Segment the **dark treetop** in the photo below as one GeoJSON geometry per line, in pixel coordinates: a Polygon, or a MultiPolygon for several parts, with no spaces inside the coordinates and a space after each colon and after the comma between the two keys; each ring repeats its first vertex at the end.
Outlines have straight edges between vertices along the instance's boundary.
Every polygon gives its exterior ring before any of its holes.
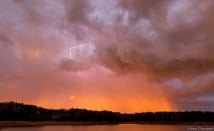
{"type": "Polygon", "coordinates": [[[115,112],[107,111],[95,111],[83,109],[67,109],[69,110],[61,109],[56,110],[52,109],[47,109],[39,107],[32,105],[27,105],[22,103],[10,102],[3,102],[5,103],[0,103],[0,120],[3,121],[85,121],[106,122],[161,122],[159,121],[167,122],[214,122],[214,112],[191,111],[181,112],[151,112],[135,113],[131,114],[115,112]]]}

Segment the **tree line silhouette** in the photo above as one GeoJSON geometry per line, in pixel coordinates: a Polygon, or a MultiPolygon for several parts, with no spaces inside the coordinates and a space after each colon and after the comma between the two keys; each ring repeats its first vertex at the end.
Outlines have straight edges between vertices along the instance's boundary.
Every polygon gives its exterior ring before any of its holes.
{"type": "Polygon", "coordinates": [[[134,113],[132,114],[107,111],[95,111],[83,109],[66,109],[68,110],[62,109],[57,110],[55,109],[47,109],[40,107],[39,107],[32,105],[27,105],[22,103],[12,102],[3,102],[5,103],[0,103],[0,120],[3,121],[84,121],[105,122],[161,122],[159,121],[168,122],[214,122],[214,112],[191,111],[181,112],[154,112],[134,113]]]}

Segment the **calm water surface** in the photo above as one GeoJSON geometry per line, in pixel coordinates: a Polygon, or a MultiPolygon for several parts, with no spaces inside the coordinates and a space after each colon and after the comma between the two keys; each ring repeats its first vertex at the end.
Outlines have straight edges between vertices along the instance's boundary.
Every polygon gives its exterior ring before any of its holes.
{"type": "Polygon", "coordinates": [[[121,124],[119,125],[99,125],[81,126],[52,126],[34,127],[26,127],[10,128],[0,129],[2,131],[214,131],[214,125],[210,126],[192,125],[149,125],[131,124],[121,124]]]}

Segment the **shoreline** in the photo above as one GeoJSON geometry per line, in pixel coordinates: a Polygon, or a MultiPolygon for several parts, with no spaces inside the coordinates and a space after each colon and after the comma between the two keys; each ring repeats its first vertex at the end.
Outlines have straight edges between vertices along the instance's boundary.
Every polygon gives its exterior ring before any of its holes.
{"type": "Polygon", "coordinates": [[[111,125],[128,124],[139,124],[150,125],[154,124],[163,125],[214,125],[214,122],[85,122],[67,121],[0,121],[0,130],[1,128],[18,127],[28,127],[45,126],[62,126],[66,125],[75,126],[79,126],[96,125],[111,125]]]}

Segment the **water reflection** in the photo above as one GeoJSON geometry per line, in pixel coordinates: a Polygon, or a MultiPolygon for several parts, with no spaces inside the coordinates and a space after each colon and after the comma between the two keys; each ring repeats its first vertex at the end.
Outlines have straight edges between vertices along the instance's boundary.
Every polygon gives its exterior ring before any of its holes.
{"type": "Polygon", "coordinates": [[[122,124],[120,125],[98,125],[80,126],[52,126],[34,127],[28,127],[10,128],[2,129],[1,131],[40,131],[199,131],[203,130],[210,131],[214,131],[214,124],[213,126],[187,125],[148,125],[130,124],[122,124]]]}

